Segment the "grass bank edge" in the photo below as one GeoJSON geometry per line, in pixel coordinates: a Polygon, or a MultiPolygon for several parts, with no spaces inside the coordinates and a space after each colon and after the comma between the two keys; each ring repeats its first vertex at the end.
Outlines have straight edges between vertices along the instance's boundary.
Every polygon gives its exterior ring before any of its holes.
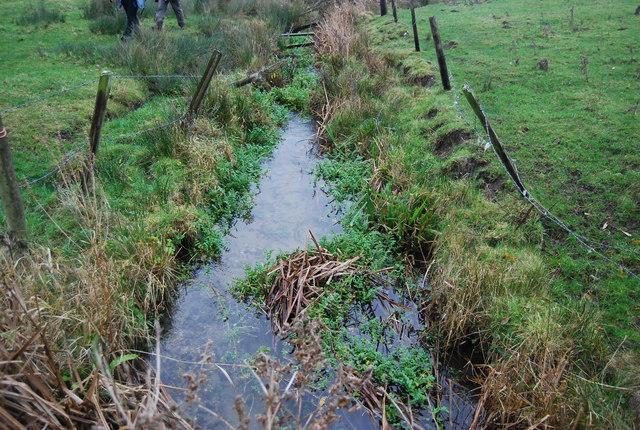
{"type": "MultiPolygon", "coordinates": [[[[366,48],[367,30],[360,32],[331,45],[331,35],[327,35],[329,49],[325,57],[324,87],[328,94],[321,94],[320,100],[333,97],[333,106],[324,107],[327,133],[337,147],[374,157],[376,167],[389,175],[398,192],[431,196],[438,206],[429,208],[436,214],[432,228],[438,232],[433,243],[430,277],[434,297],[429,308],[434,326],[449,346],[454,347],[466,342],[478,342],[486,363],[484,370],[476,369],[484,382],[482,400],[492,421],[512,425],[534,425],[547,416],[556,425],[585,425],[594,419],[602,425],[633,427],[632,395],[635,384],[634,359],[638,354],[632,350],[620,352],[606,337],[600,327],[601,316],[598,308],[584,298],[558,297],[552,290],[550,269],[539,251],[543,230],[538,220],[526,219],[527,206],[515,196],[507,194],[500,202],[488,200],[474,180],[458,179],[466,175],[465,164],[471,157],[487,167],[479,170],[484,184],[500,176],[500,168],[472,142],[472,130],[458,118],[449,95],[421,88],[421,75],[434,76],[432,66],[408,49],[401,54],[373,48],[378,52],[373,54],[366,48]],[[452,145],[447,140],[456,136],[452,145]]],[[[398,225],[388,227],[399,232],[398,225]]]]}

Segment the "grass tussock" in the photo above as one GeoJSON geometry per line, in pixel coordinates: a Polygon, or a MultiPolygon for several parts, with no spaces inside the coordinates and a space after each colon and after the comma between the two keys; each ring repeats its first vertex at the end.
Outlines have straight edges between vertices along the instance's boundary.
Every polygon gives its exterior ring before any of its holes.
{"type": "Polygon", "coordinates": [[[17,18],[14,22],[19,26],[23,26],[30,25],[41,28],[47,28],[50,24],[57,23],[64,23],[66,19],[64,14],[59,9],[47,7],[44,0],[40,0],[39,5],[29,9],[22,15],[17,18]]]}

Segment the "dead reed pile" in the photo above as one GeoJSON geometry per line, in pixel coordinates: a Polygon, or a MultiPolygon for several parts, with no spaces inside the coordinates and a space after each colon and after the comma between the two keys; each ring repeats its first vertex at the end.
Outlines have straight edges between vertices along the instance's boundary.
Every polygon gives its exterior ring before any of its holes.
{"type": "Polygon", "coordinates": [[[281,332],[285,324],[293,321],[312,304],[327,294],[327,288],[333,280],[346,276],[367,275],[366,270],[356,264],[360,257],[355,257],[345,261],[340,261],[339,256],[332,254],[327,250],[319,245],[316,240],[316,248],[297,251],[286,258],[278,261],[275,267],[267,272],[267,276],[277,274],[265,298],[265,302],[271,319],[274,332],[281,332]]]}

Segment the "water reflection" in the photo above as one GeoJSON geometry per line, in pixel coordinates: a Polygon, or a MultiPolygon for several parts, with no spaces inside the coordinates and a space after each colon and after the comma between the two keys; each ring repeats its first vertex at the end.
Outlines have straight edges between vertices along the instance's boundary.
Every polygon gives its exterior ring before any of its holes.
{"type": "MultiPolygon", "coordinates": [[[[315,133],[314,125],[297,117],[292,117],[284,134],[283,140],[270,159],[263,165],[270,171],[262,180],[257,193],[251,219],[238,222],[227,239],[227,246],[218,262],[199,269],[179,300],[161,342],[161,378],[164,384],[177,388],[171,394],[188,409],[185,413],[205,428],[229,428],[211,410],[235,427],[237,420],[233,405],[236,394],[243,396],[247,404],[247,412],[253,416],[262,410],[258,389],[251,376],[242,366],[260,350],[265,348],[279,356],[281,346],[271,333],[269,323],[242,303],[238,303],[229,296],[228,289],[234,278],[243,277],[245,266],[263,261],[267,250],[290,251],[306,246],[310,229],[319,237],[340,231],[328,207],[328,197],[313,185],[312,170],[318,162],[312,138],[315,133]],[[195,394],[202,400],[189,404],[189,383],[197,383],[199,387],[195,394]],[[193,364],[202,360],[220,364],[193,364]],[[183,377],[189,373],[188,381],[183,377]]],[[[368,428],[373,425],[363,414],[342,421],[340,428],[368,428]],[[358,421],[365,419],[368,423],[348,423],[354,419],[358,421]]]]}

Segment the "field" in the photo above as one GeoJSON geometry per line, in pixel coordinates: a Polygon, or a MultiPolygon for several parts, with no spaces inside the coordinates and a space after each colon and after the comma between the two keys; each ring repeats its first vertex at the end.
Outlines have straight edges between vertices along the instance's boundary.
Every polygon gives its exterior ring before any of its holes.
{"type": "MultiPolygon", "coordinates": [[[[490,2],[466,6],[436,5],[418,9],[418,31],[426,38],[430,33],[428,16],[436,16],[441,30],[457,97],[463,83],[470,84],[510,153],[530,193],[575,232],[606,246],[588,243],[607,258],[637,273],[639,266],[638,228],[640,193],[640,156],[637,150],[640,81],[637,45],[640,41],[635,2],[554,2],[514,2],[490,2]]],[[[606,314],[605,329],[618,343],[625,339],[629,345],[638,345],[637,277],[596,256],[559,227],[545,220],[546,236],[543,246],[557,272],[555,287],[558,295],[586,296],[606,314]]],[[[399,48],[398,40],[391,41],[398,32],[389,24],[380,42],[387,48],[399,48]]],[[[478,130],[479,124],[462,99],[458,102],[465,118],[478,130]]],[[[437,65],[431,40],[422,43],[427,57],[437,65]]],[[[409,27],[408,15],[403,13],[401,29],[409,27]]]]}

